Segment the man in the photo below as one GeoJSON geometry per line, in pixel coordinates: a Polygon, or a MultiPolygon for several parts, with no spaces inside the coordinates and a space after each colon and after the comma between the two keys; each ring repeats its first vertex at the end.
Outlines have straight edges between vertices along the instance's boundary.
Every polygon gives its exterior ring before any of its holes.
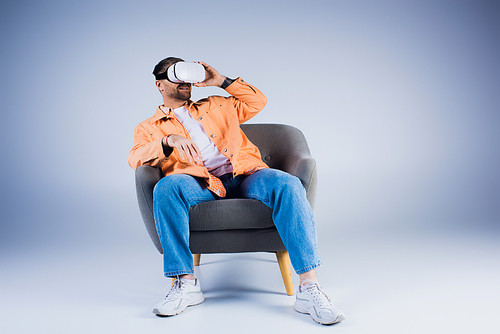
{"type": "Polygon", "coordinates": [[[225,89],[231,97],[211,96],[196,103],[190,100],[192,84],[184,82],[178,83],[171,82],[166,74],[169,67],[184,60],[172,57],[161,60],[154,68],[155,83],[163,98],[163,104],[157,108],[155,115],[139,124],[134,131],[134,145],[129,156],[129,164],[134,169],[142,165],[160,167],[165,176],[155,186],[153,203],[156,228],[164,251],[164,276],[176,278],[167,296],[155,306],[153,312],[161,316],[171,316],[181,313],[186,307],[199,304],[204,300],[199,281],[194,276],[193,258],[189,246],[189,209],[198,203],[232,197],[250,198],[259,200],[272,209],[275,225],[289,253],[291,262],[301,280],[294,307],[298,312],[310,314],[313,319],[322,324],[331,324],[345,320],[342,311],[333,305],[318,283],[315,268],[322,264],[317,252],[315,224],[311,208],[299,179],[282,171],[271,169],[263,162],[256,146],[249,141],[238,126],[253,117],[264,108],[267,99],[258,89],[239,78],[233,80],[219,74],[214,68],[203,62],[199,62],[205,69],[205,80],[192,85],[199,87],[215,86],[225,89]]]}

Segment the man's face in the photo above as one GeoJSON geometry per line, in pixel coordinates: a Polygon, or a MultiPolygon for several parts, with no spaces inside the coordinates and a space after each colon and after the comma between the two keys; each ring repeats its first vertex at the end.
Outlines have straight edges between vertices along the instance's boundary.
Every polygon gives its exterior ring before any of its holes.
{"type": "Polygon", "coordinates": [[[167,80],[158,80],[159,84],[158,87],[163,94],[168,97],[180,101],[188,101],[191,97],[191,88],[192,88],[190,83],[173,83],[167,80]]]}

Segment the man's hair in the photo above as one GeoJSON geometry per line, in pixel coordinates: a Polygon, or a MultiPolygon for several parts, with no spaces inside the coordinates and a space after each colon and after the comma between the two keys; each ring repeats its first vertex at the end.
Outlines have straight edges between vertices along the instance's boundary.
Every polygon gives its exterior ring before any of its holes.
{"type": "Polygon", "coordinates": [[[184,60],[179,58],[173,57],[169,57],[160,61],[155,67],[153,71],[153,74],[156,76],[165,72],[166,72],[167,68],[174,64],[178,62],[183,62],[184,60]]]}

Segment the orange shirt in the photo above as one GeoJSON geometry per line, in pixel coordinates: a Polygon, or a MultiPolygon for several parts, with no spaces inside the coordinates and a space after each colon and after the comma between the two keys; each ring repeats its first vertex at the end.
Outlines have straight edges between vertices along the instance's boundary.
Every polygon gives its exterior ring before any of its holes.
{"type": "MultiPolygon", "coordinates": [[[[212,96],[194,103],[190,100],[187,107],[194,119],[200,122],[208,135],[222,154],[231,161],[234,176],[244,174],[257,168],[268,168],[262,160],[258,148],[250,142],[240,128],[239,125],[250,119],[263,109],[267,101],[266,97],[256,88],[239,78],[225,89],[232,97],[212,96]]],[[[165,176],[175,174],[187,174],[205,179],[210,187],[210,176],[208,170],[204,167],[180,158],[179,152],[175,148],[169,156],[165,156],[161,142],[163,137],[168,134],[175,134],[186,137],[183,125],[173,116],[168,116],[158,107],[154,116],[140,123],[134,130],[134,145],[130,152],[128,161],[133,170],[142,165],[148,165],[160,168],[165,176]]]]}

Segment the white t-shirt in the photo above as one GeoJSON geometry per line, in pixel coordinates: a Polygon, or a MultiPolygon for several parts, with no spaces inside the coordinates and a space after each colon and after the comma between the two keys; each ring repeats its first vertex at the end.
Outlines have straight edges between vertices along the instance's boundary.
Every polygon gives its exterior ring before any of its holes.
{"type": "Polygon", "coordinates": [[[201,151],[202,161],[204,165],[212,175],[217,177],[228,173],[232,173],[233,169],[229,159],[221,153],[209,137],[200,123],[195,120],[186,108],[183,106],[179,108],[173,109],[174,114],[187,130],[191,138],[201,151]]]}

